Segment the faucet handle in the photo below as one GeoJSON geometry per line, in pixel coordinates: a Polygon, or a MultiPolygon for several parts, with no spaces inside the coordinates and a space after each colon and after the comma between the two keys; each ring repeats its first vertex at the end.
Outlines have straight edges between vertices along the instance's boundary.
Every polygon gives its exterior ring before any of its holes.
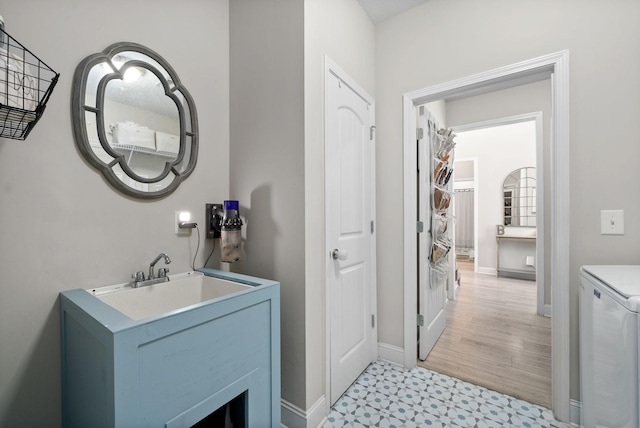
{"type": "Polygon", "coordinates": [[[135,282],[144,281],[145,279],[144,273],[143,271],[139,271],[132,274],[131,277],[135,282]]]}
{"type": "Polygon", "coordinates": [[[169,268],[159,268],[158,271],[158,278],[163,278],[167,277],[167,273],[169,272],[169,268]]]}

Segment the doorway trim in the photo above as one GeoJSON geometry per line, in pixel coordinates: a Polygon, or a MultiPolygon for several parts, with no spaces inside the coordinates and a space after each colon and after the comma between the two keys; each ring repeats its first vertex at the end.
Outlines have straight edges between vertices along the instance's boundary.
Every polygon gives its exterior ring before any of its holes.
{"type": "MultiPolygon", "coordinates": [[[[455,126],[451,127],[454,132],[458,133],[528,122],[534,122],[535,126],[536,162],[536,206],[544,207],[544,150],[543,127],[543,111],[533,112],[455,126]]],[[[544,305],[545,295],[545,266],[544,262],[545,228],[544,210],[538,209],[536,213],[536,271],[536,306],[538,315],[551,316],[551,305],[544,305]]],[[[478,249],[478,225],[474,223],[474,247],[478,249]]],[[[474,262],[474,270],[478,273],[478,256],[474,262]]],[[[477,188],[477,170],[474,169],[474,181],[477,188]]],[[[477,208],[477,191],[474,200],[474,207],[477,208]]],[[[474,168],[476,164],[477,158],[474,162],[474,168]]],[[[477,216],[474,221],[477,223],[477,216]]]]}
{"type": "Polygon", "coordinates": [[[406,368],[415,367],[417,355],[416,330],[417,299],[416,292],[417,274],[416,191],[416,106],[438,100],[471,96],[551,78],[552,102],[551,136],[550,191],[550,272],[552,303],[551,333],[552,337],[552,410],[558,420],[568,422],[570,418],[570,304],[569,297],[570,277],[569,242],[570,238],[569,223],[569,165],[570,161],[569,92],[569,50],[558,52],[455,80],[406,93],[403,97],[403,119],[404,257],[404,364],[406,368]]]}

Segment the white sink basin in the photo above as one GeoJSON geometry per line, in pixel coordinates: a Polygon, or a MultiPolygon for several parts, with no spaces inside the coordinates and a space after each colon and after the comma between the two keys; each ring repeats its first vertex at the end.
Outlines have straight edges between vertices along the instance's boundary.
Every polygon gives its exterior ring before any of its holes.
{"type": "Polygon", "coordinates": [[[204,275],[203,273],[193,271],[169,276],[169,281],[162,283],[136,288],[132,288],[129,283],[108,286],[86,290],[96,297],[134,320],[138,320],[178,310],[224,296],[253,288],[252,286],[204,275]]]}

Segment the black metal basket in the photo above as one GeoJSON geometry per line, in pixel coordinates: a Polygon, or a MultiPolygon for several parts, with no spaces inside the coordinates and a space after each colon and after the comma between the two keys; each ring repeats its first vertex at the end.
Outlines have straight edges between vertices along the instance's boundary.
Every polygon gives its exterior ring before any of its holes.
{"type": "Polygon", "coordinates": [[[46,105],[59,77],[59,73],[57,73],[0,27],[0,137],[24,140],[36,124],[44,112],[46,105]]]}

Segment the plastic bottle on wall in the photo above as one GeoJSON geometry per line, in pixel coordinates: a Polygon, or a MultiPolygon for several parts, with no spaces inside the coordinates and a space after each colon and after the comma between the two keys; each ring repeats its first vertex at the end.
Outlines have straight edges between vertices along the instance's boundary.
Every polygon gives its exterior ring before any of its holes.
{"type": "Polygon", "coordinates": [[[221,261],[231,263],[239,261],[241,258],[241,231],[242,221],[239,215],[239,204],[237,200],[224,200],[224,214],[221,232],[221,261]]]}

